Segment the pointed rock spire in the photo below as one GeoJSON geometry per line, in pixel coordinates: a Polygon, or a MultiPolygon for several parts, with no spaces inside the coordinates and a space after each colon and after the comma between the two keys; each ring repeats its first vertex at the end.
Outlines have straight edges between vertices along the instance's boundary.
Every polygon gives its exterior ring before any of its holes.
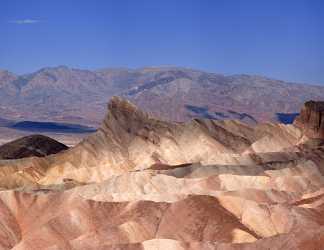
{"type": "Polygon", "coordinates": [[[309,101],[304,104],[304,105],[299,116],[295,119],[294,125],[300,128],[307,137],[312,138],[324,139],[324,102],[309,101]]]}

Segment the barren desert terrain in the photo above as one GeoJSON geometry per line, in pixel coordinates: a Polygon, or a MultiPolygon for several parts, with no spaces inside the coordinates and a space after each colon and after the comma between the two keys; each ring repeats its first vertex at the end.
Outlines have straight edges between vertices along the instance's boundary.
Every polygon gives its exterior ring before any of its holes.
{"type": "Polygon", "coordinates": [[[324,244],[324,132],[324,103],[307,101],[293,125],[266,123],[251,126],[238,121],[219,121],[204,119],[197,119],[184,123],[163,121],[150,116],[128,101],[114,96],[108,104],[108,112],[99,129],[74,147],[43,157],[34,157],[0,161],[0,249],[176,249],[210,249],[292,249],[321,250],[324,244]]]}

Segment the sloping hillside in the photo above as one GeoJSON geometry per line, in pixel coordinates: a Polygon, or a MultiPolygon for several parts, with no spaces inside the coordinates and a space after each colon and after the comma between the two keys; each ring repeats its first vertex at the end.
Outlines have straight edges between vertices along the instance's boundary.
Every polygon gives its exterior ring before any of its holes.
{"type": "Polygon", "coordinates": [[[294,125],[273,124],[269,123],[252,126],[236,121],[219,121],[198,119],[185,123],[173,123],[159,120],[150,116],[128,101],[115,97],[109,102],[108,112],[100,128],[75,147],[51,156],[0,161],[0,223],[0,249],[16,249],[50,250],[81,249],[123,249],[134,250],[141,249],[208,250],[289,249],[318,250],[324,245],[324,149],[321,137],[323,128],[316,118],[322,117],[321,103],[306,103],[300,116],[294,125]],[[310,133],[311,128],[315,128],[317,133],[310,133]]]}
{"type": "Polygon", "coordinates": [[[192,118],[225,119],[235,119],[250,123],[258,121],[286,121],[292,115],[298,112],[305,101],[324,99],[324,87],[290,83],[258,76],[242,75],[227,76],[190,69],[171,67],[163,67],[136,69],[110,69],[95,71],[73,69],[62,66],[54,68],[44,68],[34,73],[21,76],[16,76],[6,71],[0,71],[0,117],[16,120],[52,121],[98,126],[106,113],[104,107],[107,99],[114,95],[118,95],[130,100],[146,111],[165,119],[177,121],[186,121],[192,118]]]}
{"type": "Polygon", "coordinates": [[[17,159],[34,156],[43,157],[47,155],[54,154],[69,148],[63,144],[48,137],[41,135],[30,135],[32,136],[27,136],[5,144],[0,146],[0,159],[17,159]]]}

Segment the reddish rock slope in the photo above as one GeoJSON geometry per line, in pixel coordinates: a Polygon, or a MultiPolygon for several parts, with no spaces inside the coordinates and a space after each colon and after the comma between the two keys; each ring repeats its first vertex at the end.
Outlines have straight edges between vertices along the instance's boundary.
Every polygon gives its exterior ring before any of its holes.
{"type": "Polygon", "coordinates": [[[158,249],[191,250],[205,249],[210,250],[289,249],[321,250],[324,243],[324,149],[321,143],[306,143],[307,139],[313,140],[317,133],[309,135],[304,129],[308,120],[298,119],[298,126],[289,125],[263,124],[253,127],[235,121],[219,122],[207,120],[195,120],[188,123],[172,123],[158,120],[143,112],[127,101],[113,97],[108,106],[108,113],[100,129],[77,146],[56,155],[39,158],[0,161],[0,249],[31,249],[35,250],[98,249],[154,250],[158,249]]]}

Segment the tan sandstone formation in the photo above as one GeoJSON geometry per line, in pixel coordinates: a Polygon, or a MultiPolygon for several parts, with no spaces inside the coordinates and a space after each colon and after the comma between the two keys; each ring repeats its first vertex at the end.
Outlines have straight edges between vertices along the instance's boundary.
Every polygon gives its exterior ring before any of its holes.
{"type": "Polygon", "coordinates": [[[187,123],[174,123],[162,121],[149,116],[127,101],[115,97],[109,102],[107,115],[100,129],[73,148],[48,157],[0,161],[0,249],[56,249],[118,249],[135,250],[139,249],[154,250],[159,249],[190,250],[292,249],[321,250],[324,245],[324,148],[319,135],[317,143],[313,142],[315,134],[305,133],[303,111],[295,125],[261,124],[252,127],[237,121],[194,120],[187,123]]]}

